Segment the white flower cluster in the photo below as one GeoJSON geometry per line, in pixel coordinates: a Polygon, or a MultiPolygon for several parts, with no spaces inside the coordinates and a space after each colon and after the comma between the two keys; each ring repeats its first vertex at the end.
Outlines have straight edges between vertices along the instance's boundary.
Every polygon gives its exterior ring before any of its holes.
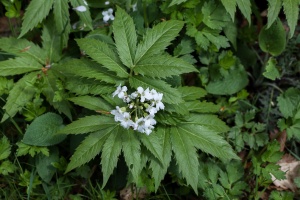
{"type": "Polygon", "coordinates": [[[154,118],[156,113],[160,110],[164,110],[164,105],[162,101],[163,94],[158,92],[154,89],[150,90],[148,87],[145,91],[142,87],[138,87],[137,90],[129,95],[127,93],[127,87],[119,85],[116,90],[113,94],[113,97],[117,95],[121,99],[126,103],[127,103],[127,107],[122,107],[116,106],[116,109],[111,111],[111,114],[115,116],[114,118],[116,122],[121,122],[121,126],[127,129],[131,127],[136,130],[142,133],[150,134],[154,128],[156,121],[154,118]]]}
{"type": "Polygon", "coordinates": [[[109,21],[110,20],[114,20],[113,10],[114,9],[110,8],[106,11],[104,11],[102,12],[103,18],[103,20],[105,23],[109,21]]]}

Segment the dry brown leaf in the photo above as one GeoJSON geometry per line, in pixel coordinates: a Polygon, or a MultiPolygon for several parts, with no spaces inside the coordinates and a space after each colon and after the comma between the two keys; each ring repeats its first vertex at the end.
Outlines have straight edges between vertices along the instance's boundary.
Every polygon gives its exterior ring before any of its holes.
{"type": "MultiPolygon", "coordinates": [[[[121,200],[131,200],[136,199],[136,191],[132,191],[131,186],[127,186],[127,187],[121,190],[120,192],[120,196],[121,200]]],[[[138,199],[144,199],[147,195],[148,194],[146,188],[147,187],[142,187],[144,188],[138,188],[138,199]]],[[[134,189],[136,189],[135,186],[134,189]]]]}

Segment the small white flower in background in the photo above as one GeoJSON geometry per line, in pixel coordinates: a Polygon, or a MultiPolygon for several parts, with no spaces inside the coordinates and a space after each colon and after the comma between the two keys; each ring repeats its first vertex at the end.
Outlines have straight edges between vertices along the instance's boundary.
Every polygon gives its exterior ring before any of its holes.
{"type": "Polygon", "coordinates": [[[105,5],[109,5],[110,3],[111,2],[107,1],[106,0],[105,5]]]}
{"type": "Polygon", "coordinates": [[[75,8],[73,8],[73,9],[80,12],[84,12],[88,9],[84,6],[79,6],[75,8]]]}
{"type": "Polygon", "coordinates": [[[137,3],[136,3],[132,5],[132,9],[134,11],[132,12],[137,11],[137,3]]]}
{"type": "Polygon", "coordinates": [[[87,6],[88,5],[86,1],[84,0],[83,1],[83,3],[87,6]]]}
{"type": "Polygon", "coordinates": [[[139,86],[136,91],[130,94],[131,95],[127,94],[127,87],[119,85],[116,90],[112,95],[117,96],[124,101],[127,105],[126,107],[122,107],[116,106],[116,109],[111,111],[111,113],[114,117],[115,121],[120,122],[121,126],[127,129],[131,127],[132,128],[137,131],[149,135],[152,131],[156,122],[154,118],[156,113],[160,110],[164,110],[164,104],[161,102],[163,97],[163,93],[159,93],[153,89],[150,92],[149,88],[145,89],[139,86]]]}
{"type": "Polygon", "coordinates": [[[105,23],[109,21],[110,20],[114,20],[113,10],[114,9],[110,8],[106,11],[104,11],[102,12],[103,18],[103,20],[105,23]]]}

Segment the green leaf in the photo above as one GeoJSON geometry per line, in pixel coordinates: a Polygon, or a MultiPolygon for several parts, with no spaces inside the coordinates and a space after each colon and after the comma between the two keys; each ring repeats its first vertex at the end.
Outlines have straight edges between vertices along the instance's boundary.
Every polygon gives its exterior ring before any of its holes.
{"type": "Polygon", "coordinates": [[[137,73],[139,73],[146,76],[153,77],[165,78],[168,77],[175,75],[179,75],[185,73],[193,72],[197,72],[196,68],[192,65],[179,58],[177,58],[165,55],[158,55],[154,57],[150,57],[142,60],[132,69],[137,73]]]}
{"type": "Polygon", "coordinates": [[[182,3],[188,1],[186,0],[171,0],[173,1],[169,4],[169,8],[170,7],[174,5],[178,5],[182,3]]]}
{"type": "Polygon", "coordinates": [[[17,171],[17,168],[13,163],[8,160],[3,161],[0,165],[0,174],[4,175],[5,176],[9,174],[9,173],[13,173],[16,169],[17,171]]]}
{"type": "Polygon", "coordinates": [[[59,143],[63,141],[66,137],[65,135],[59,135],[55,134],[59,131],[59,129],[63,128],[63,120],[60,115],[53,113],[49,112],[38,117],[29,125],[24,135],[22,142],[29,145],[38,146],[51,146],[59,143]]]}
{"type": "Polygon", "coordinates": [[[14,75],[21,74],[28,72],[42,69],[42,65],[40,64],[35,60],[31,58],[21,57],[15,57],[17,58],[7,60],[0,62],[0,75],[3,76],[10,76],[14,75]]]}
{"type": "Polygon", "coordinates": [[[230,15],[232,19],[233,22],[235,18],[235,16],[236,8],[237,0],[221,0],[222,3],[226,10],[230,15]]]}
{"type": "Polygon", "coordinates": [[[277,98],[278,106],[280,111],[283,115],[285,118],[292,117],[296,114],[297,108],[299,108],[300,104],[300,90],[295,88],[290,88],[283,93],[277,98]]]}
{"type": "Polygon", "coordinates": [[[115,19],[113,23],[113,29],[114,37],[116,45],[120,58],[124,65],[130,68],[134,67],[133,66],[133,63],[136,50],[137,38],[135,27],[133,20],[124,10],[117,6],[117,10],[115,14],[115,19]]]}
{"type": "Polygon", "coordinates": [[[153,133],[151,134],[157,134],[157,137],[159,137],[161,143],[161,147],[162,163],[158,162],[157,159],[151,159],[150,168],[152,169],[153,173],[152,175],[155,181],[155,190],[157,190],[160,184],[160,183],[164,178],[168,168],[171,161],[171,154],[172,156],[170,137],[170,130],[166,127],[157,127],[157,130],[153,133]]]}
{"type": "Polygon", "coordinates": [[[146,58],[152,57],[152,56],[161,54],[165,49],[168,45],[169,46],[171,41],[175,39],[179,32],[182,28],[184,24],[180,21],[171,20],[160,23],[151,29],[147,31],[142,41],[138,44],[134,63],[137,64],[142,60],[146,58]]]}
{"type": "Polygon", "coordinates": [[[24,20],[22,24],[21,33],[20,32],[19,39],[29,31],[31,30],[36,26],[48,15],[50,10],[52,7],[54,0],[32,0],[26,9],[23,20],[24,20]]]}
{"type": "Polygon", "coordinates": [[[26,75],[21,78],[14,86],[10,92],[7,98],[7,101],[3,108],[5,111],[5,113],[2,118],[1,122],[3,122],[10,117],[14,117],[17,113],[18,111],[22,110],[25,105],[32,99],[35,93],[35,89],[34,89],[33,85],[35,82],[37,77],[37,73],[33,72],[31,73],[26,75]]]}
{"type": "Polygon", "coordinates": [[[110,134],[105,143],[103,146],[101,157],[101,162],[103,177],[103,184],[101,185],[105,186],[110,176],[113,172],[114,168],[117,166],[118,158],[121,153],[122,145],[122,134],[125,134],[121,131],[121,127],[119,126],[114,132],[110,134]]]}
{"type": "Polygon", "coordinates": [[[293,124],[293,125],[288,128],[287,127],[287,131],[288,139],[289,139],[293,137],[294,137],[298,140],[300,140],[300,133],[299,135],[300,127],[300,120],[296,120],[293,124]]]}
{"type": "Polygon", "coordinates": [[[80,134],[92,132],[110,127],[116,124],[116,123],[113,118],[105,116],[98,115],[94,115],[92,116],[87,116],[83,118],[78,119],[78,120],[71,123],[66,126],[58,131],[59,134],[80,134]]]}
{"type": "Polygon", "coordinates": [[[72,4],[73,8],[75,8],[79,6],[84,6],[86,7],[86,11],[82,12],[76,10],[76,12],[78,15],[80,19],[84,25],[85,26],[86,26],[91,30],[93,30],[92,20],[90,11],[89,10],[89,6],[85,4],[83,0],[70,0],[71,6],[72,4]]]}
{"type": "Polygon", "coordinates": [[[110,134],[114,134],[115,132],[116,127],[119,127],[119,125],[115,125],[106,129],[100,130],[92,133],[87,136],[76,149],[75,153],[72,156],[65,172],[66,173],[72,170],[73,169],[78,167],[90,161],[90,160],[95,158],[100,152],[101,151],[106,140],[110,134]]]}
{"type": "Polygon", "coordinates": [[[197,194],[198,176],[198,169],[199,165],[198,158],[195,147],[192,144],[191,138],[183,131],[181,130],[177,127],[172,127],[171,130],[171,138],[172,146],[175,148],[172,148],[176,158],[179,169],[183,176],[186,180],[187,184],[191,185],[191,186],[197,194]]]}
{"type": "Polygon", "coordinates": [[[29,41],[25,39],[7,38],[0,38],[0,42],[1,46],[0,47],[2,50],[20,57],[32,58],[39,62],[40,63],[44,63],[46,59],[46,57],[45,53],[40,47],[29,41]]]}
{"type": "Polygon", "coordinates": [[[275,79],[280,78],[280,76],[279,72],[277,68],[277,63],[276,59],[272,58],[270,58],[267,63],[266,66],[265,72],[263,72],[264,77],[268,78],[269,79],[274,81],[275,79]]]}
{"type": "Polygon", "coordinates": [[[187,101],[194,100],[201,98],[207,95],[207,92],[203,89],[199,87],[195,87],[191,86],[192,87],[183,86],[185,87],[179,87],[178,89],[180,93],[181,91],[183,100],[187,101]]]}
{"type": "Polygon", "coordinates": [[[131,129],[126,130],[122,131],[122,149],[127,166],[133,177],[133,180],[136,184],[138,181],[138,179],[143,168],[141,160],[141,153],[140,142],[137,136],[137,134],[141,134],[136,132],[131,129]]]}
{"type": "Polygon", "coordinates": [[[86,96],[78,96],[80,97],[76,97],[68,98],[68,99],[76,104],[91,110],[98,111],[108,111],[108,112],[112,110],[113,109],[111,105],[110,105],[104,100],[98,97],[86,96]]]}
{"type": "Polygon", "coordinates": [[[60,1],[55,0],[53,6],[53,11],[56,29],[58,33],[62,39],[62,46],[63,48],[66,47],[69,39],[69,34],[71,30],[71,28],[69,16],[69,8],[68,1],[64,0],[60,0],[60,1]]]}
{"type": "Polygon", "coordinates": [[[185,105],[188,108],[189,112],[193,112],[206,113],[215,113],[219,111],[220,109],[220,105],[216,105],[211,102],[204,102],[196,101],[192,101],[190,102],[186,102],[185,105]]]}
{"type": "Polygon", "coordinates": [[[158,159],[159,162],[163,162],[162,146],[161,141],[160,133],[158,133],[155,131],[153,131],[150,135],[142,134],[139,135],[139,138],[145,147],[151,152],[154,157],[158,159]]]}
{"type": "Polygon", "coordinates": [[[4,137],[1,138],[0,143],[0,160],[4,160],[5,159],[9,157],[7,156],[9,156],[11,152],[11,148],[8,138],[4,136],[4,137]]]}
{"type": "Polygon", "coordinates": [[[299,1],[295,0],[282,0],[283,4],[283,9],[286,16],[287,20],[290,30],[289,37],[292,38],[294,34],[296,26],[298,21],[299,9],[299,1]]]}
{"type": "Polygon", "coordinates": [[[267,28],[271,28],[270,27],[277,18],[281,9],[282,4],[282,0],[268,0],[268,10],[267,17],[268,21],[267,24],[267,28]]]}
{"type": "Polygon", "coordinates": [[[251,12],[252,14],[251,8],[251,4],[250,0],[236,0],[238,6],[243,15],[244,15],[249,23],[250,25],[251,23],[251,12]]]}
{"type": "Polygon", "coordinates": [[[123,78],[127,78],[128,74],[126,70],[119,59],[116,53],[111,49],[109,47],[106,43],[90,38],[86,38],[82,39],[78,39],[76,40],[81,49],[85,51],[87,55],[88,55],[94,60],[101,64],[106,68],[111,71],[112,71],[116,72],[119,77],[123,78]]]}
{"type": "Polygon", "coordinates": [[[176,89],[172,88],[162,80],[155,80],[145,77],[134,76],[129,78],[129,82],[132,87],[136,88],[140,86],[144,88],[154,89],[158,92],[163,93],[163,97],[162,101],[168,103],[173,104],[177,104],[182,102],[181,94],[176,89]]]}

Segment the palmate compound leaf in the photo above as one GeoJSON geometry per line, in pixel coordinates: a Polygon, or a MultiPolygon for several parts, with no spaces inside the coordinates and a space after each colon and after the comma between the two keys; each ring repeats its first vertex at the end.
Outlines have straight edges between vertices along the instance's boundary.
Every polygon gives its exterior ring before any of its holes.
{"type": "Polygon", "coordinates": [[[267,28],[271,28],[270,27],[277,18],[281,9],[282,5],[282,0],[268,0],[268,11],[267,16],[268,20],[267,24],[267,28]]]}
{"type": "Polygon", "coordinates": [[[119,127],[119,125],[115,124],[114,125],[108,128],[97,131],[89,134],[81,143],[76,149],[74,154],[72,156],[65,172],[66,173],[72,170],[73,169],[78,167],[88,162],[97,156],[101,151],[106,140],[110,135],[114,134],[119,127]]]}
{"type": "Polygon", "coordinates": [[[81,39],[76,40],[80,48],[88,55],[94,60],[101,64],[110,71],[114,71],[118,76],[122,78],[126,78],[128,77],[128,73],[126,69],[121,62],[117,54],[105,43],[101,41],[91,38],[85,38],[81,39]]]}
{"type": "Polygon", "coordinates": [[[91,110],[97,111],[101,112],[102,111],[104,111],[108,112],[114,109],[104,100],[98,97],[86,96],[78,96],[80,97],[76,97],[68,98],[68,99],[76,104],[91,110]]]}
{"type": "Polygon", "coordinates": [[[289,37],[291,38],[294,34],[296,26],[298,21],[299,9],[299,1],[295,0],[282,0],[283,2],[283,9],[286,16],[287,20],[290,30],[289,37]]]}
{"type": "Polygon", "coordinates": [[[170,77],[174,75],[179,75],[185,73],[193,72],[197,72],[196,68],[192,65],[179,58],[172,57],[168,55],[157,55],[157,56],[146,58],[140,61],[133,69],[135,72],[146,76],[153,77],[163,78],[170,77]]]}
{"type": "Polygon", "coordinates": [[[115,19],[113,23],[113,29],[114,37],[119,56],[123,64],[130,68],[134,67],[133,66],[133,63],[136,50],[137,38],[135,27],[133,20],[124,10],[117,6],[117,10],[115,14],[115,19]]]}
{"type": "Polygon", "coordinates": [[[47,16],[49,12],[52,7],[54,0],[32,0],[28,6],[24,15],[24,20],[22,24],[21,32],[19,36],[19,38],[26,34],[29,30],[31,30],[36,26],[47,16]]]}
{"type": "Polygon", "coordinates": [[[152,28],[147,31],[142,41],[138,44],[136,52],[134,64],[138,64],[141,61],[146,58],[153,57],[154,55],[158,55],[162,53],[165,49],[168,45],[169,46],[171,41],[175,39],[179,32],[182,28],[184,24],[183,22],[174,20],[170,20],[161,23],[152,28]]]}
{"type": "Polygon", "coordinates": [[[3,122],[9,118],[10,117],[14,117],[17,113],[19,111],[32,99],[35,93],[35,90],[32,85],[35,83],[37,77],[37,73],[36,72],[32,72],[24,76],[17,82],[9,93],[8,98],[7,96],[7,101],[3,108],[5,111],[5,113],[2,118],[1,122],[3,122]]]}
{"type": "Polygon", "coordinates": [[[7,60],[0,62],[0,76],[10,76],[20,74],[37,70],[41,70],[43,66],[38,62],[32,58],[22,57],[15,57],[17,58],[7,60]]]}
{"type": "Polygon", "coordinates": [[[176,89],[171,87],[168,84],[161,80],[155,80],[145,77],[138,76],[134,76],[129,78],[129,82],[132,87],[136,88],[140,86],[144,88],[154,89],[158,92],[163,93],[163,97],[162,101],[168,103],[173,104],[177,104],[182,102],[184,100],[182,100],[180,92],[176,89]]]}
{"type": "Polygon", "coordinates": [[[76,121],[74,121],[70,124],[69,124],[62,129],[58,131],[58,134],[81,134],[88,133],[100,130],[105,129],[109,127],[114,126],[116,123],[112,117],[105,116],[99,115],[91,115],[93,116],[89,116],[82,118],[81,118],[76,121]]]}
{"type": "Polygon", "coordinates": [[[170,129],[166,127],[157,127],[157,130],[153,133],[151,134],[156,134],[159,139],[160,139],[160,143],[161,147],[156,149],[161,149],[162,161],[162,163],[160,162],[156,159],[151,157],[150,160],[151,158],[150,168],[152,169],[153,173],[152,175],[154,179],[155,183],[155,188],[156,192],[158,188],[160,184],[160,183],[164,178],[168,168],[171,161],[171,157],[172,153],[170,138],[170,129]]]}

